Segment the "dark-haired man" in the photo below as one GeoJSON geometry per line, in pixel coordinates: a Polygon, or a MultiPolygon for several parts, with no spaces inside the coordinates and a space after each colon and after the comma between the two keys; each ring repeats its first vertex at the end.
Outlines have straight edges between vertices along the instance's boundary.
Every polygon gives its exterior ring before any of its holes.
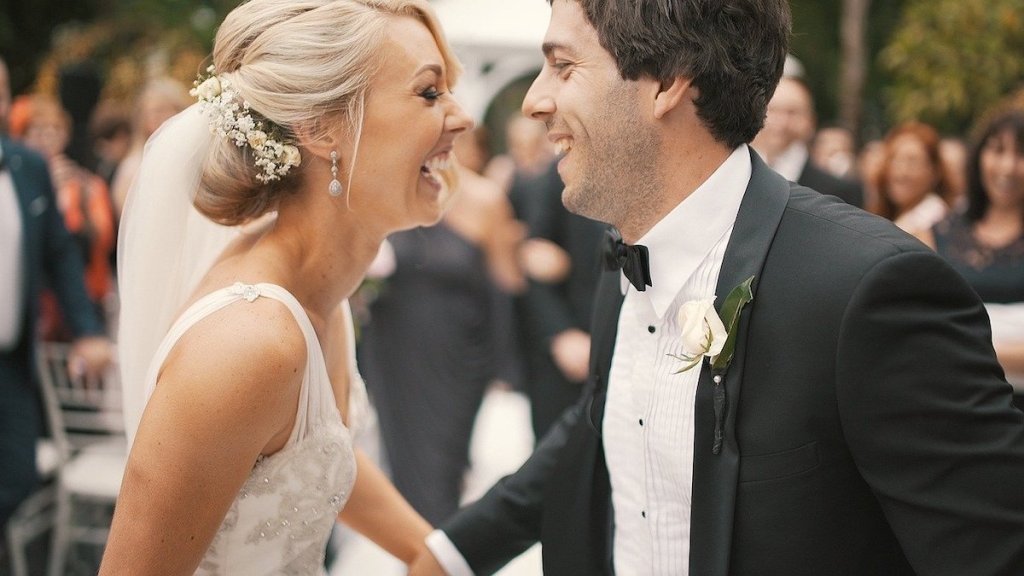
{"type": "MultiPolygon", "coordinates": [[[[558,576],[637,575],[741,576],[959,574],[1024,574],[1024,415],[1011,406],[1011,391],[995,358],[984,308],[964,281],[937,257],[891,224],[781,178],[746,146],[763,124],[765,108],[782,71],[791,26],[787,0],[555,0],[544,46],[546,64],[524,100],[524,112],[547,124],[549,136],[565,153],[559,164],[567,208],[617,226],[626,245],[615,245],[611,260],[629,272],[607,271],[598,292],[593,322],[590,392],[546,435],[529,461],[432,535],[428,544],[452,574],[491,573],[538,539],[543,543],[544,573],[558,576]],[[643,275],[643,251],[649,249],[649,275],[643,275]]],[[[430,573],[431,556],[424,555],[412,574],[430,573]]]]}

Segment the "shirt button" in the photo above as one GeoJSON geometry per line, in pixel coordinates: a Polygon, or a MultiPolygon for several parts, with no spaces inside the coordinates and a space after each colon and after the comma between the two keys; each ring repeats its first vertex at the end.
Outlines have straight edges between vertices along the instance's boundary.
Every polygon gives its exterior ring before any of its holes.
{"type": "Polygon", "coordinates": [[[656,327],[652,325],[649,325],[648,328],[647,327],[649,333],[654,334],[656,331],[656,327]]]}
{"type": "Polygon", "coordinates": [[[641,417],[641,419],[639,419],[639,424],[641,427],[644,426],[644,421],[641,417]]]}
{"type": "Polygon", "coordinates": [[[646,513],[647,512],[643,511],[641,513],[642,518],[646,518],[646,513]]]}

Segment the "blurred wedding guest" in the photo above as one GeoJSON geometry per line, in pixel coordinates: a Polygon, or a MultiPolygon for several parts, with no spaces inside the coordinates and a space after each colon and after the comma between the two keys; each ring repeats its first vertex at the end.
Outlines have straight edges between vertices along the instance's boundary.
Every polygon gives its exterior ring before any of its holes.
{"type": "Polygon", "coordinates": [[[809,144],[815,131],[816,119],[811,90],[801,76],[788,75],[782,77],[768,105],[764,126],[752,143],[753,147],[774,170],[789,180],[813,189],[823,194],[835,196],[852,205],[863,207],[863,192],[859,183],[834,176],[820,166],[810,157],[809,144]]]}
{"type": "Polygon", "coordinates": [[[66,110],[70,120],[70,137],[64,153],[78,164],[90,170],[94,170],[97,162],[89,133],[89,121],[98,102],[102,89],[102,80],[98,67],[92,62],[85,60],[65,65],[60,69],[58,77],[58,95],[61,106],[66,110]]]}
{"type": "Polygon", "coordinates": [[[471,131],[462,135],[455,141],[454,150],[459,163],[462,167],[479,175],[483,174],[489,162],[492,158],[489,141],[489,132],[485,125],[478,125],[471,131]]]}
{"type": "Polygon", "coordinates": [[[955,207],[966,201],[967,183],[967,160],[969,153],[968,146],[963,139],[956,137],[945,137],[940,140],[939,149],[940,157],[946,168],[947,174],[952,192],[952,200],[951,205],[955,207]]]}
{"type": "Polygon", "coordinates": [[[856,174],[863,187],[864,205],[869,207],[876,200],[877,194],[874,183],[881,168],[884,151],[884,144],[882,140],[874,139],[863,144],[858,152],[856,160],[856,174]]]}
{"type": "Polygon", "coordinates": [[[114,176],[111,191],[115,214],[119,219],[129,189],[141,165],[143,147],[148,139],[162,123],[188,106],[190,102],[186,88],[180,83],[169,78],[156,78],[148,82],[139,93],[136,100],[132,118],[133,130],[132,150],[123,158],[114,176]]]}
{"type": "Polygon", "coordinates": [[[945,217],[948,212],[953,193],[945,167],[939,155],[939,137],[936,131],[928,125],[916,122],[908,122],[896,126],[886,136],[879,168],[875,176],[874,183],[877,194],[868,208],[872,212],[890,220],[905,231],[914,234],[927,230],[945,217]]]}
{"type": "Polygon", "coordinates": [[[548,140],[543,124],[516,114],[507,121],[505,135],[507,153],[492,158],[484,170],[483,174],[499,183],[505,191],[509,190],[515,177],[520,174],[538,176],[544,173],[554,156],[554,152],[548,140]]]}
{"type": "Polygon", "coordinates": [[[828,126],[818,130],[814,137],[810,154],[811,162],[833,175],[840,178],[852,178],[855,174],[856,155],[855,150],[855,140],[851,131],[845,128],[837,126],[828,126]]]}
{"type": "MultiPolygon", "coordinates": [[[[85,285],[90,298],[101,317],[105,317],[104,302],[112,288],[113,281],[110,266],[110,259],[114,244],[114,225],[108,188],[104,181],[65,155],[65,150],[71,139],[72,123],[70,116],[55,99],[40,94],[23,101],[25,120],[24,125],[11,130],[13,137],[22,139],[24,144],[41,155],[46,160],[57,201],[57,205],[64,218],[64,223],[78,247],[85,266],[85,285]]],[[[48,289],[43,297],[42,316],[40,320],[41,337],[51,340],[68,340],[71,336],[61,317],[53,291],[48,289]]]]}
{"type": "MultiPolygon", "coordinates": [[[[0,134],[0,472],[0,530],[4,527],[17,506],[36,484],[36,442],[43,429],[42,412],[34,369],[34,346],[39,307],[38,299],[45,275],[59,300],[68,325],[76,337],[71,353],[70,366],[73,371],[98,373],[105,369],[111,358],[111,345],[103,335],[103,326],[90,301],[83,282],[83,268],[78,248],[64,226],[52,188],[50,173],[44,158],[0,134]]],[[[10,103],[9,79],[6,64],[0,58],[0,126],[5,126],[10,103]]]]}
{"type": "Polygon", "coordinates": [[[132,144],[132,129],[130,116],[125,112],[121,103],[108,100],[100,103],[96,108],[89,124],[89,132],[97,162],[96,167],[96,174],[102,178],[110,186],[113,181],[114,175],[121,162],[131,150],[132,144]]]}
{"type": "Polygon", "coordinates": [[[1024,108],[1010,108],[995,111],[978,123],[968,157],[966,209],[954,213],[921,236],[922,240],[947,259],[967,280],[985,303],[991,320],[993,342],[998,358],[1015,390],[1014,403],[1024,410],[1024,108]]]}
{"type": "MultiPolygon", "coordinates": [[[[518,302],[519,331],[524,353],[525,389],[530,399],[532,424],[535,438],[539,441],[567,408],[579,400],[588,371],[591,342],[589,328],[595,294],[602,269],[601,252],[606,225],[571,212],[562,203],[563,184],[555,163],[550,163],[548,171],[536,177],[517,176],[509,196],[521,199],[530,206],[523,208],[530,238],[521,251],[521,259],[530,282],[528,288],[518,302]]],[[[542,126],[536,120],[528,120],[542,126]]]]}
{"type": "Polygon", "coordinates": [[[497,379],[509,380],[515,357],[514,339],[510,338],[512,322],[510,293],[519,290],[522,284],[516,261],[516,249],[522,233],[500,186],[456,163],[447,183],[457,189],[448,212],[437,226],[403,231],[388,236],[395,269],[385,278],[376,298],[369,305],[369,321],[362,331],[360,364],[378,419],[393,483],[414,508],[433,525],[446,519],[459,507],[464,476],[469,464],[469,443],[475,419],[487,387],[497,379]]]}

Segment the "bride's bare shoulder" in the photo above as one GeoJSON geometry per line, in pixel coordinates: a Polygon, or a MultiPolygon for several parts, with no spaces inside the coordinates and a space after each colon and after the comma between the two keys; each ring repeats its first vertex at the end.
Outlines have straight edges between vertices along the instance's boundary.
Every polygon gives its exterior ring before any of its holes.
{"type": "Polygon", "coordinates": [[[283,400],[298,392],[301,383],[307,356],[305,337],[290,309],[283,303],[274,299],[261,297],[251,302],[241,300],[228,305],[204,318],[183,335],[169,355],[158,380],[158,388],[168,385],[181,389],[181,393],[215,403],[239,400],[272,404],[261,408],[255,405],[247,408],[275,411],[274,400],[283,400]]]}

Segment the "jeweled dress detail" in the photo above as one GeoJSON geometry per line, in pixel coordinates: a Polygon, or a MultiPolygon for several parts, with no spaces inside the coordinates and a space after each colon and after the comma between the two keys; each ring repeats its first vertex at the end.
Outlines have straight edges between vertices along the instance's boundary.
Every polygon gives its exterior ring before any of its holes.
{"type": "MultiPolygon", "coordinates": [[[[280,286],[263,283],[254,285],[236,284],[204,296],[187,309],[171,328],[153,359],[146,380],[146,397],[152,394],[159,369],[175,343],[194,325],[211,314],[229,305],[250,303],[261,297],[273,298],[286,305],[293,314],[305,337],[308,353],[295,424],[287,443],[281,450],[258,460],[233,503],[198,568],[196,575],[313,575],[322,573],[326,543],[338,514],[350,495],[356,474],[351,434],[342,421],[328,376],[323,353],[309,318],[294,296],[280,286]]],[[[359,378],[353,361],[351,365],[353,379],[359,378]]],[[[350,350],[349,359],[354,360],[354,352],[350,350]]]]}

